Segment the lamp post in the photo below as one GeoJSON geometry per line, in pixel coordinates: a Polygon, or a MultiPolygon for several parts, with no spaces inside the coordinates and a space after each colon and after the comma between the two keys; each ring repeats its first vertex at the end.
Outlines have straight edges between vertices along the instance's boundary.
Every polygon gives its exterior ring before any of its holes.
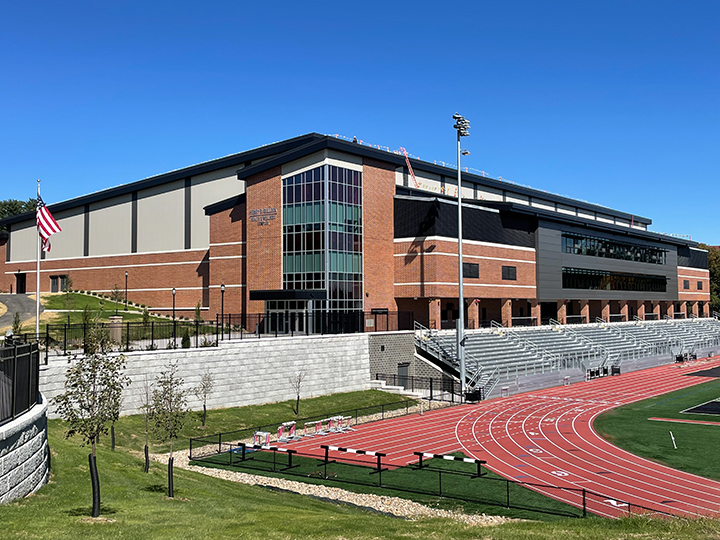
{"type": "Polygon", "coordinates": [[[220,287],[221,295],[221,339],[225,340],[224,339],[224,302],[225,286],[223,282],[220,287]]]}
{"type": "Polygon", "coordinates": [[[175,345],[176,341],[176,331],[175,310],[175,306],[176,290],[173,286],[172,292],[173,300],[172,308],[173,330],[173,346],[175,345]]]}
{"type": "Polygon", "coordinates": [[[457,164],[458,186],[458,259],[459,301],[459,314],[457,322],[457,351],[460,370],[460,383],[461,399],[465,397],[466,376],[466,372],[464,348],[465,344],[464,329],[464,303],[463,280],[463,258],[462,243],[463,239],[462,226],[462,196],[461,173],[461,137],[465,137],[469,136],[470,123],[465,118],[457,113],[452,116],[455,121],[454,129],[457,131],[457,164]]]}
{"type": "Polygon", "coordinates": [[[127,311],[128,309],[128,293],[127,295],[128,287],[128,271],[125,271],[125,309],[123,310],[127,311]]]}

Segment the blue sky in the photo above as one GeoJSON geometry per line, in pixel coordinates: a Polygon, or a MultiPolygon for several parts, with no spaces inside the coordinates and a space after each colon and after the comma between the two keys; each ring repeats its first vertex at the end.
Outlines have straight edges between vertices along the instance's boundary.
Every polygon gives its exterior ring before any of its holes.
{"type": "Polygon", "coordinates": [[[471,121],[471,136],[463,141],[472,154],[462,163],[497,177],[650,218],[655,231],[692,235],[693,240],[720,245],[716,211],[720,189],[720,3],[716,1],[507,1],[499,2],[158,2],[43,2],[5,3],[0,23],[0,199],[33,197],[37,178],[41,178],[43,198],[52,203],[309,132],[340,134],[396,149],[402,146],[422,159],[455,162],[455,137],[451,116],[457,110],[471,121]]]}

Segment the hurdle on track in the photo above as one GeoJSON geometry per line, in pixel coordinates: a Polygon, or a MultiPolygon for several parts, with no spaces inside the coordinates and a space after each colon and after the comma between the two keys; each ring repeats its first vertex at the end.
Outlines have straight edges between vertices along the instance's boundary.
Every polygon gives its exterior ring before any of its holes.
{"type": "Polygon", "coordinates": [[[329,460],[329,451],[333,451],[376,457],[376,467],[371,470],[369,474],[378,474],[378,485],[382,487],[382,472],[390,469],[382,467],[382,458],[387,456],[387,454],[380,452],[363,450],[327,445],[321,445],[321,448],[325,450],[324,467],[325,465],[325,476],[327,479],[327,464],[336,462],[336,460],[329,460]]]}
{"type": "Polygon", "coordinates": [[[302,437],[296,435],[296,421],[290,421],[282,423],[278,428],[277,433],[277,442],[289,442],[302,439],[302,437]],[[285,435],[285,431],[287,428],[287,435],[285,435]]]}
{"type": "Polygon", "coordinates": [[[254,433],[253,446],[258,445],[269,445],[270,432],[262,431],[257,431],[254,433]]]}
{"type": "Polygon", "coordinates": [[[231,445],[229,453],[230,455],[230,463],[232,466],[234,454],[240,453],[240,461],[247,461],[255,458],[248,458],[247,455],[248,450],[252,451],[258,450],[273,451],[273,471],[276,471],[276,456],[277,452],[288,454],[288,461],[287,466],[280,470],[285,470],[296,467],[292,462],[293,455],[297,453],[297,450],[266,444],[253,444],[251,445],[241,442],[237,448],[235,448],[231,445]]]}
{"type": "Polygon", "coordinates": [[[467,463],[473,463],[477,465],[477,474],[470,477],[473,478],[477,478],[486,475],[487,472],[483,473],[481,467],[486,464],[486,461],[472,458],[459,457],[447,455],[422,452],[416,452],[413,453],[419,457],[416,469],[422,469],[425,465],[423,463],[423,458],[430,459],[434,458],[452,461],[461,461],[467,463]]]}

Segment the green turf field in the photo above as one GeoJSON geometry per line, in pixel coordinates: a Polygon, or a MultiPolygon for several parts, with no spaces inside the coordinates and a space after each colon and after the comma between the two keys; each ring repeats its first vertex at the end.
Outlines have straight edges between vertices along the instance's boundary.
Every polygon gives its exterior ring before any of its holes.
{"type": "Polygon", "coordinates": [[[720,397],[720,380],[710,378],[706,383],[614,409],[603,414],[595,420],[594,427],[597,432],[614,444],[632,453],[684,471],[720,481],[720,461],[716,450],[720,447],[720,426],[711,426],[652,421],[647,419],[653,417],[720,422],[720,416],[683,413],[681,411],[720,397]],[[673,433],[678,449],[674,450],[669,431],[673,433]]]}

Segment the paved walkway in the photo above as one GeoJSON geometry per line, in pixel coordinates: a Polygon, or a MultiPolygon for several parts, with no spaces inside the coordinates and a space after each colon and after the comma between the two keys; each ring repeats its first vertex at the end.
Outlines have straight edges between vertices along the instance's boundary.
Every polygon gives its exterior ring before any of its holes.
{"type": "MultiPolygon", "coordinates": [[[[4,315],[0,316],[0,328],[4,328],[12,326],[14,316],[16,312],[20,312],[20,317],[23,322],[36,316],[36,302],[25,294],[0,294],[0,304],[7,306],[7,311],[4,315]]],[[[41,303],[40,312],[42,313],[44,309],[41,303]]]]}

